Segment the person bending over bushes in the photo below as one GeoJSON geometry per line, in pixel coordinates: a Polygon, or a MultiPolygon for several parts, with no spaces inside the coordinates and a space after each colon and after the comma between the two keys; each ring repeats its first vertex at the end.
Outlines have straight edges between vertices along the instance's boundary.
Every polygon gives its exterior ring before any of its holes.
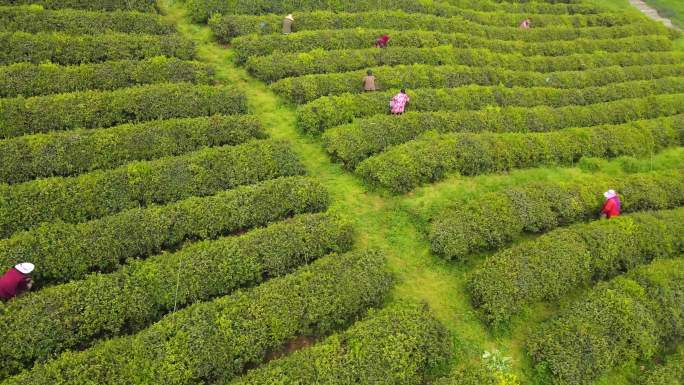
{"type": "Polygon", "coordinates": [[[621,206],[621,202],[619,196],[613,189],[607,191],[603,194],[606,200],[602,208],[602,217],[609,219],[620,215],[621,206]]]}
{"type": "Polygon", "coordinates": [[[391,114],[396,115],[400,115],[404,113],[405,107],[408,103],[410,99],[406,93],[405,89],[401,89],[399,93],[392,98],[390,102],[390,110],[391,114]]]}
{"type": "Polygon", "coordinates": [[[377,39],[375,45],[376,48],[387,48],[390,37],[386,34],[377,39]]]}
{"type": "Polygon", "coordinates": [[[21,263],[16,265],[6,272],[0,279],[0,299],[4,300],[8,300],[17,296],[31,289],[33,282],[29,274],[34,270],[35,266],[31,263],[21,263]]]}
{"type": "Polygon", "coordinates": [[[365,92],[372,92],[377,90],[375,83],[376,79],[376,78],[371,70],[368,70],[366,76],[364,76],[363,81],[363,88],[365,92]]]}

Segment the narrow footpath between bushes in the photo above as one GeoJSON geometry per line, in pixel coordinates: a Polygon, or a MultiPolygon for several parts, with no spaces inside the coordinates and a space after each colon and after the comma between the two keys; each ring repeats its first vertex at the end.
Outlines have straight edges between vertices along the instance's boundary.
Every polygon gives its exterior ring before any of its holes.
{"type": "Polygon", "coordinates": [[[666,25],[667,27],[672,28],[681,32],[684,32],[682,29],[675,25],[671,20],[660,15],[657,10],[652,7],[642,0],[629,0],[629,3],[640,11],[645,15],[650,18],[654,20],[662,23],[666,25]]]}

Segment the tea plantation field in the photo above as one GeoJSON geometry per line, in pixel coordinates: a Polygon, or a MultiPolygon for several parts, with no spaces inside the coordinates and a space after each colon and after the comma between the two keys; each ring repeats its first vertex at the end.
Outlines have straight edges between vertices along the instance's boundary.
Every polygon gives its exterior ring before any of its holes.
{"type": "Polygon", "coordinates": [[[676,31],[648,18],[622,0],[0,0],[0,267],[3,272],[21,261],[36,264],[32,291],[0,304],[0,385],[130,384],[529,385],[670,385],[684,382],[684,37],[676,31]],[[622,198],[622,216],[600,220],[604,190],[616,189],[622,198]],[[391,116],[387,103],[403,88],[410,98],[404,114],[391,116]],[[378,90],[365,93],[362,80],[370,69],[378,90]],[[283,17],[294,14],[293,33],[282,34],[283,17]],[[373,47],[377,37],[390,36],[387,48],[373,47]],[[525,18],[532,22],[529,30],[518,26],[525,18]]]}

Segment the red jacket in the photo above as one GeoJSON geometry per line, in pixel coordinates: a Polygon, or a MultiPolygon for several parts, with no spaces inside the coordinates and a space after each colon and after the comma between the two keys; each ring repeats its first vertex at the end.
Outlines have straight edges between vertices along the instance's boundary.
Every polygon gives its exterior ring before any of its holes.
{"type": "Polygon", "coordinates": [[[0,279],[0,298],[5,300],[10,299],[20,294],[27,289],[27,284],[29,280],[29,276],[19,271],[13,267],[4,274],[0,279]]]}
{"type": "Polygon", "coordinates": [[[617,197],[615,197],[608,199],[604,204],[602,209],[602,213],[605,214],[608,219],[620,215],[620,205],[618,202],[617,197]]]}

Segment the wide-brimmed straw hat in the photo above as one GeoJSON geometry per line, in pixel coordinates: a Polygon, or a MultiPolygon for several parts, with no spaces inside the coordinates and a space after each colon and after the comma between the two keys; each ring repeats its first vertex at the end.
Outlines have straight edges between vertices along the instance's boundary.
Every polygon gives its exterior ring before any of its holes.
{"type": "Polygon", "coordinates": [[[29,274],[34,270],[35,266],[34,264],[26,262],[27,263],[22,263],[15,265],[15,268],[19,271],[24,274],[29,274]]]}
{"type": "Polygon", "coordinates": [[[617,193],[613,190],[612,189],[607,191],[603,194],[606,199],[610,199],[617,196],[617,193]]]}
{"type": "Polygon", "coordinates": [[[285,18],[290,20],[294,20],[294,18],[292,14],[288,14],[285,18]]]}

